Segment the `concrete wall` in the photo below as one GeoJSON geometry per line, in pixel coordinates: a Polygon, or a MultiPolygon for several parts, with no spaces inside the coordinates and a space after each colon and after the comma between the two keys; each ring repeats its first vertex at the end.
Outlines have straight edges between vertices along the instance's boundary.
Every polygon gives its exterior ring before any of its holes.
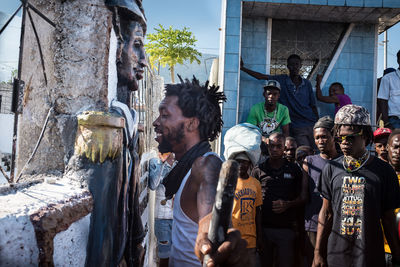
{"type": "Polygon", "coordinates": [[[90,220],[90,212],[92,208],[91,197],[86,191],[75,184],[71,184],[69,179],[55,180],[55,177],[35,177],[48,180],[55,183],[41,183],[30,185],[21,185],[13,188],[0,187],[0,239],[0,266],[38,266],[40,262],[45,267],[44,258],[46,263],[53,262],[55,266],[83,266],[86,258],[86,249],[90,220]]]}
{"type": "Polygon", "coordinates": [[[56,29],[50,25],[34,13],[32,15],[41,43],[48,82],[46,86],[37,44],[29,18],[26,22],[22,71],[22,78],[27,84],[30,79],[32,80],[29,92],[25,92],[27,100],[19,119],[17,161],[17,174],[22,168],[32,152],[41,131],[45,118],[50,107],[54,107],[55,112],[51,117],[41,144],[36,154],[26,172],[28,174],[55,171],[63,171],[65,164],[72,152],[76,126],[74,119],[77,113],[84,110],[107,110],[108,60],[110,33],[112,26],[112,14],[104,5],[104,0],[88,0],[83,3],[79,1],[63,1],[57,0],[47,1],[35,0],[30,2],[56,24],[56,29]]]}

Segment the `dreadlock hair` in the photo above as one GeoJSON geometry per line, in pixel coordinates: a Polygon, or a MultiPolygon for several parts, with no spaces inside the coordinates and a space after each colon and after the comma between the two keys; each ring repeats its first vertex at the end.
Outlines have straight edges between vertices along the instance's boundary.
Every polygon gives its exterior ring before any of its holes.
{"type": "Polygon", "coordinates": [[[179,74],[180,84],[166,84],[165,96],[177,96],[178,98],[177,104],[182,111],[183,116],[188,118],[195,117],[199,120],[199,128],[200,140],[214,141],[221,131],[223,124],[222,115],[220,107],[221,103],[226,101],[226,97],[223,92],[218,92],[219,87],[214,85],[210,86],[208,80],[202,87],[194,75],[191,82],[187,79],[183,80],[179,74]]]}
{"type": "Polygon", "coordinates": [[[349,125],[339,124],[335,124],[333,128],[333,132],[334,136],[335,137],[339,136],[340,127],[343,126],[350,126],[351,129],[359,132],[362,130],[363,132],[362,136],[366,137],[366,146],[371,144],[373,140],[373,131],[371,126],[369,125],[349,125]]]}
{"type": "Polygon", "coordinates": [[[388,142],[386,143],[390,144],[391,140],[395,137],[393,136],[400,135],[400,129],[394,129],[391,133],[388,138],[388,142]]]}

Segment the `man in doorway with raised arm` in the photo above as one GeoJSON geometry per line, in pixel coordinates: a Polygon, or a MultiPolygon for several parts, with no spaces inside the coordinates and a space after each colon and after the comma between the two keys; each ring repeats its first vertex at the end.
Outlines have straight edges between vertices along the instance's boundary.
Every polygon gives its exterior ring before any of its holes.
{"type": "MultiPolygon", "coordinates": [[[[195,78],[191,81],[187,80],[177,84],[170,84],[166,86],[165,95],[159,106],[159,117],[153,122],[160,153],[173,152],[178,162],[163,182],[166,190],[165,195],[168,200],[175,194],[173,212],[172,246],[168,265],[173,267],[200,266],[204,255],[211,253],[211,245],[207,237],[212,209],[214,203],[219,175],[222,162],[218,155],[212,152],[209,142],[214,140],[219,134],[223,124],[220,103],[226,99],[224,94],[218,91],[218,87],[208,87],[208,82],[202,87],[195,78]]],[[[229,266],[243,266],[246,262],[246,241],[242,239],[238,230],[229,229],[227,239],[220,247],[218,252],[212,254],[207,266],[213,266],[223,263],[229,266]]]]}
{"type": "Polygon", "coordinates": [[[396,174],[389,164],[371,155],[366,146],[372,142],[373,135],[369,113],[364,107],[353,105],[346,105],[339,110],[335,117],[334,135],[344,155],[327,163],[322,172],[319,187],[323,200],[322,206],[318,220],[318,226],[313,266],[347,267],[375,267],[386,266],[381,223],[391,249],[394,263],[398,263],[400,259],[400,243],[396,228],[394,209],[400,207],[400,193],[396,174]]]}
{"type": "Polygon", "coordinates": [[[287,67],[289,71],[289,75],[268,75],[253,71],[244,67],[242,61],[240,69],[255,78],[261,80],[275,80],[279,82],[281,87],[279,102],[288,108],[291,121],[290,128],[290,136],[292,136],[296,139],[298,146],[305,145],[315,148],[313,137],[313,127],[319,116],[316,106],[315,96],[312,89],[311,83],[307,80],[301,77],[300,72],[302,61],[299,55],[293,54],[287,58],[287,67]]]}

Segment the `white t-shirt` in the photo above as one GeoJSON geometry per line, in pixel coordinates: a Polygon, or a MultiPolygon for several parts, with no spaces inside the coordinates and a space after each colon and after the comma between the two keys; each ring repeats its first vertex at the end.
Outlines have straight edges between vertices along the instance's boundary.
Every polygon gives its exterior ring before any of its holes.
{"type": "Polygon", "coordinates": [[[400,118],[400,70],[398,69],[394,72],[392,72],[384,76],[381,81],[378,96],[379,100],[380,99],[388,100],[388,116],[396,116],[400,118]]]}

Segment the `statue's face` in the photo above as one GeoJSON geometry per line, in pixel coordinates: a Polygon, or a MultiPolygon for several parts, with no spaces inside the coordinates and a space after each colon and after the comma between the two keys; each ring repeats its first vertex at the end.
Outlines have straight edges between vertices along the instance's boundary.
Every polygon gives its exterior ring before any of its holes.
{"type": "Polygon", "coordinates": [[[124,42],[122,49],[121,54],[120,60],[117,65],[118,75],[118,86],[127,86],[130,91],[134,91],[138,89],[138,81],[143,78],[144,69],[147,64],[145,56],[144,43],[144,33],[143,28],[139,22],[133,21],[125,21],[125,23],[121,22],[121,30],[124,42]]]}

